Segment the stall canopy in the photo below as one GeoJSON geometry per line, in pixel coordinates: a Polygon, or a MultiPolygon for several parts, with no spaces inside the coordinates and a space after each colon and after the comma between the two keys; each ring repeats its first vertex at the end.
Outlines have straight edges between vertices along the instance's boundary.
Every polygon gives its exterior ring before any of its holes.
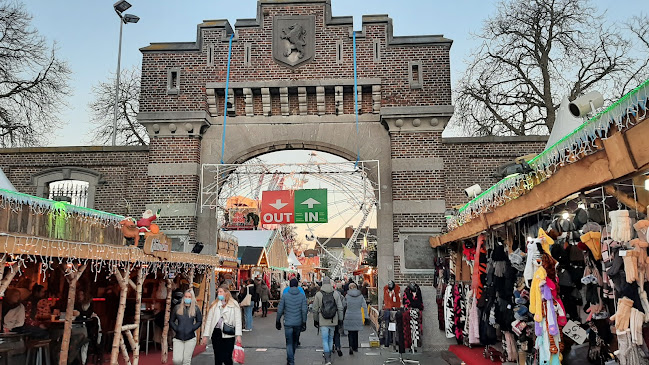
{"type": "Polygon", "coordinates": [[[608,108],[598,113],[585,123],[528,162],[533,171],[525,174],[515,174],[505,178],[463,206],[455,215],[447,217],[448,233],[440,236],[430,237],[429,242],[434,247],[474,236],[492,227],[547,208],[569,196],[587,189],[630,177],[649,168],[649,148],[647,148],[647,136],[649,136],[649,114],[648,110],[649,96],[649,79],[608,108]]]}

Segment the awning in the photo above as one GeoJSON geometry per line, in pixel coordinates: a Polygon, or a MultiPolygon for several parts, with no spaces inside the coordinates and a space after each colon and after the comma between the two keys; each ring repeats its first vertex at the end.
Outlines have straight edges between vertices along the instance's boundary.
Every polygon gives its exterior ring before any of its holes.
{"type": "Polygon", "coordinates": [[[649,169],[649,149],[647,143],[649,132],[649,104],[649,79],[608,108],[601,112],[567,136],[529,162],[533,169],[532,173],[513,175],[505,178],[460,209],[459,214],[449,227],[450,232],[440,236],[430,237],[429,243],[433,247],[475,236],[491,227],[549,208],[570,195],[625,178],[649,169]]]}

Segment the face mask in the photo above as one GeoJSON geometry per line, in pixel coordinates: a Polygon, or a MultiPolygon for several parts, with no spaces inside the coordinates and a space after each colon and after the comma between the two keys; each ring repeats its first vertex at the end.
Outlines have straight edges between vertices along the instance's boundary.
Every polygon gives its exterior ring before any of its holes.
{"type": "Polygon", "coordinates": [[[191,304],[192,301],[191,298],[184,298],[184,303],[188,305],[191,304]]]}
{"type": "Polygon", "coordinates": [[[218,299],[221,301],[224,301],[225,300],[225,296],[223,295],[218,295],[218,299]]]}

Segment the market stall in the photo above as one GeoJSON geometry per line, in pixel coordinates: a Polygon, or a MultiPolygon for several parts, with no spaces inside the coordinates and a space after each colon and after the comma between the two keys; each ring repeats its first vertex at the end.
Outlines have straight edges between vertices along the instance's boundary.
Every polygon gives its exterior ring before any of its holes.
{"type": "MultiPolygon", "coordinates": [[[[125,245],[127,233],[131,220],[121,216],[0,189],[0,268],[0,297],[16,280],[17,276],[25,275],[21,280],[29,279],[33,282],[46,285],[46,291],[60,295],[49,299],[53,304],[58,303],[61,313],[68,313],[61,322],[52,313],[51,325],[62,324],[60,343],[59,362],[65,365],[71,352],[71,340],[74,336],[73,324],[78,320],[74,315],[78,284],[83,276],[88,282],[103,283],[108,287],[110,278],[114,278],[118,285],[113,292],[116,302],[109,303],[116,311],[114,318],[114,335],[112,341],[111,364],[117,364],[120,353],[126,364],[138,364],[140,355],[140,317],[143,312],[142,292],[147,277],[163,283],[165,298],[165,324],[162,336],[166,340],[171,302],[173,275],[182,273],[189,286],[194,286],[195,277],[211,271],[220,264],[219,257],[176,252],[170,252],[171,242],[165,235],[152,229],[141,237],[143,248],[132,245],[125,245]],[[65,279],[58,288],[47,279],[55,274],[65,279]],[[126,312],[133,313],[128,317],[132,323],[126,323],[126,312]],[[131,356],[126,348],[133,350],[131,356]],[[129,292],[133,293],[129,300],[129,292]]],[[[209,300],[206,288],[206,280],[201,280],[199,297],[205,304],[209,300]]],[[[167,346],[163,346],[162,363],[167,362],[167,346]]],[[[104,319],[104,324],[113,323],[108,319],[104,319]]],[[[107,297],[111,290],[103,290],[107,297]]],[[[98,291],[95,284],[92,289],[98,291]]],[[[102,301],[110,301],[104,297],[102,301]]]]}
{"type": "Polygon", "coordinates": [[[644,337],[649,321],[649,306],[646,291],[649,287],[648,228],[647,212],[649,183],[649,113],[649,80],[528,162],[531,171],[510,175],[447,217],[448,233],[429,239],[432,247],[446,245],[450,248],[448,257],[436,264],[440,329],[464,346],[484,346],[484,357],[523,364],[536,359],[541,363],[577,362],[639,364],[649,355],[644,337]],[[580,352],[578,346],[586,343],[585,352],[580,352]]]}

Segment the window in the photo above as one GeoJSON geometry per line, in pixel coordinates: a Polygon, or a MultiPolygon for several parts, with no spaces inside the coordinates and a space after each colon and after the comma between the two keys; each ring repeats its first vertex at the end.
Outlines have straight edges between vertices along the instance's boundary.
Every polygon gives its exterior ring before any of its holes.
{"type": "Polygon", "coordinates": [[[168,69],[167,80],[167,94],[179,94],[180,86],[180,68],[174,68],[169,70],[168,69]]]}
{"type": "Polygon", "coordinates": [[[343,42],[342,40],[338,40],[336,43],[336,63],[342,63],[343,57],[343,42]]]}
{"type": "Polygon", "coordinates": [[[409,63],[409,81],[411,89],[417,89],[422,88],[423,82],[423,77],[422,66],[420,61],[413,61],[409,63]]]}
{"type": "Polygon", "coordinates": [[[244,46],[244,66],[251,66],[251,44],[249,43],[245,43],[244,46]]]}
{"type": "Polygon", "coordinates": [[[89,182],[77,180],[60,180],[49,183],[48,189],[49,191],[48,198],[57,201],[63,201],[77,206],[88,207],[89,186],[89,182]]]}
{"type": "Polygon", "coordinates": [[[374,40],[373,45],[373,61],[376,62],[380,62],[380,41],[378,40],[374,40]]]}
{"type": "Polygon", "coordinates": [[[207,49],[207,63],[209,66],[213,66],[214,64],[214,45],[209,45],[207,49]]]}

